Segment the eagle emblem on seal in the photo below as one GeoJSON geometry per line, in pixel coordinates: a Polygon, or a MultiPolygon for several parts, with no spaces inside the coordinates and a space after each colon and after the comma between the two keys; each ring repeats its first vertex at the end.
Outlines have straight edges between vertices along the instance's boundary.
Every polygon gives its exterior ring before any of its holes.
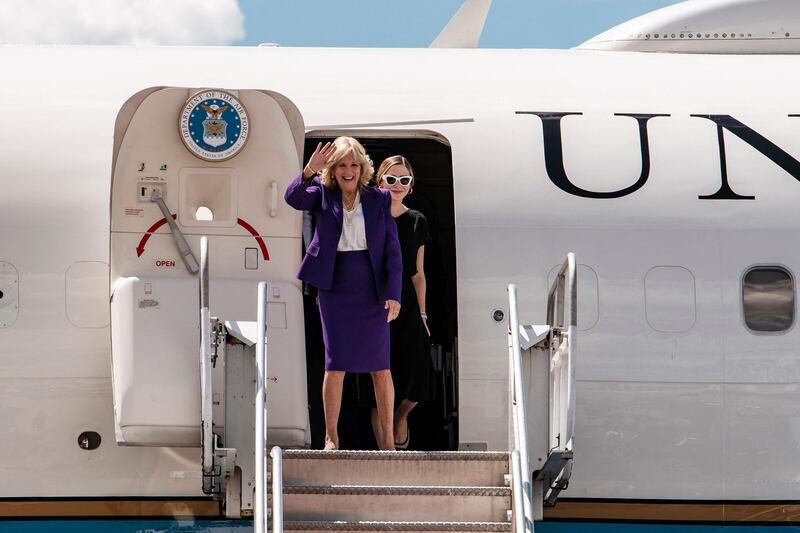
{"type": "Polygon", "coordinates": [[[201,122],[204,128],[203,135],[203,140],[211,146],[216,147],[223,145],[227,142],[227,122],[221,117],[228,108],[228,106],[220,106],[216,104],[206,105],[202,103],[199,107],[207,113],[207,118],[201,122]]]}

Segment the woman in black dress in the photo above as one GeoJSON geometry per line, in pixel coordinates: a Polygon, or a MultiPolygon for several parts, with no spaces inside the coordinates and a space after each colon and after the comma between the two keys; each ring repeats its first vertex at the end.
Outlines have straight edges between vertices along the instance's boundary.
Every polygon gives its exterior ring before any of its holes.
{"type": "MultiPolygon", "coordinates": [[[[403,267],[401,301],[402,305],[399,315],[391,324],[390,334],[391,372],[395,390],[396,406],[394,418],[394,436],[396,449],[407,449],[409,443],[408,416],[418,402],[433,399],[433,380],[430,356],[429,332],[425,305],[426,297],[426,282],[424,272],[424,247],[430,240],[427,221],[423,214],[404,205],[402,200],[413,191],[414,177],[412,167],[405,157],[397,155],[385,159],[376,172],[376,182],[378,186],[389,191],[391,195],[391,213],[396,222],[402,257],[403,267]]],[[[375,410],[373,410],[373,421],[377,422],[375,410]]],[[[373,423],[373,429],[377,428],[377,424],[373,423]]]]}

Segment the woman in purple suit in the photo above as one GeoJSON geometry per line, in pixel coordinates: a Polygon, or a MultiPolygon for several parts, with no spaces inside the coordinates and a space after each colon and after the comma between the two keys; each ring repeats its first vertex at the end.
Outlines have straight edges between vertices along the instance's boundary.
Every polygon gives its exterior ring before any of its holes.
{"type": "Polygon", "coordinates": [[[379,447],[385,450],[394,450],[393,418],[394,392],[390,371],[389,322],[397,317],[400,307],[402,264],[396,225],[391,213],[391,198],[388,191],[366,186],[375,171],[372,162],[359,142],[351,137],[339,137],[331,143],[319,144],[301,174],[289,185],[285,194],[285,201],[295,209],[316,213],[316,228],[297,277],[318,288],[318,297],[326,355],[326,370],[323,382],[323,398],[326,432],[325,449],[338,449],[339,443],[337,427],[345,372],[370,372],[373,381],[379,421],[377,434],[379,447]]]}

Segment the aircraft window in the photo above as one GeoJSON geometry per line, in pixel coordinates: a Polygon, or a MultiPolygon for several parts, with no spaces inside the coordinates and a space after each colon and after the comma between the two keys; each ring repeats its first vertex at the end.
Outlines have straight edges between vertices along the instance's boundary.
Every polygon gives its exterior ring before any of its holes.
{"type": "MultiPolygon", "coordinates": [[[[591,329],[597,324],[599,316],[599,305],[598,278],[596,272],[590,267],[586,265],[580,264],[577,267],[577,291],[578,295],[577,328],[580,331],[586,331],[591,329]]],[[[561,265],[557,265],[552,268],[548,275],[548,288],[551,286],[561,265]]]]}
{"type": "Polygon", "coordinates": [[[763,332],[772,333],[786,331],[792,326],[794,319],[794,283],[791,274],[784,268],[776,266],[769,267],[755,267],[746,272],[743,279],[742,290],[744,320],[747,328],[754,332],[763,332]]]}
{"type": "Polygon", "coordinates": [[[651,328],[659,332],[674,333],[687,331],[694,326],[696,315],[696,293],[695,280],[692,274],[688,269],[677,266],[656,266],[649,270],[645,277],[645,303],[646,319],[651,328]]]}
{"type": "Polygon", "coordinates": [[[198,221],[213,221],[214,219],[213,211],[212,211],[207,207],[201,206],[197,208],[195,215],[195,219],[198,221]]]}

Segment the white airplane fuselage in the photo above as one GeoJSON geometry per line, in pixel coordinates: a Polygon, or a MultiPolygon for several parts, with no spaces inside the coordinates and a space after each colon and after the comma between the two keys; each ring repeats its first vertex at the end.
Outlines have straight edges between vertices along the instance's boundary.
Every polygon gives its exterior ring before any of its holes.
{"type": "Polygon", "coordinates": [[[299,108],[308,132],[352,130],[375,132],[436,132],[452,149],[458,283],[459,441],[493,449],[508,449],[506,324],[492,320],[493,309],[507,309],[507,283],[519,286],[522,322],[544,324],[547,280],[569,251],[579,262],[579,340],[576,460],[568,498],[731,500],[800,500],[797,413],[800,379],[797,326],[779,334],[755,334],[746,327],[742,308],[742,277],[753,265],[779,266],[794,274],[800,267],[800,248],[796,247],[797,205],[800,198],[800,123],[797,91],[799,59],[791,56],[721,56],[583,51],[224,48],[0,47],[0,53],[3,126],[0,130],[0,264],[18,276],[18,309],[0,309],[0,421],[5,437],[0,442],[1,497],[190,496],[201,494],[197,449],[122,447],[114,445],[109,326],[101,319],[109,309],[81,309],[80,289],[66,287],[67,272],[77,262],[109,263],[109,206],[114,126],[119,109],[136,91],[155,86],[270,90],[285,95],[299,108]],[[104,445],[90,453],[75,445],[76,436],[89,428],[104,436],[104,445]],[[78,327],[69,318],[83,313],[101,320],[78,327]]]}

